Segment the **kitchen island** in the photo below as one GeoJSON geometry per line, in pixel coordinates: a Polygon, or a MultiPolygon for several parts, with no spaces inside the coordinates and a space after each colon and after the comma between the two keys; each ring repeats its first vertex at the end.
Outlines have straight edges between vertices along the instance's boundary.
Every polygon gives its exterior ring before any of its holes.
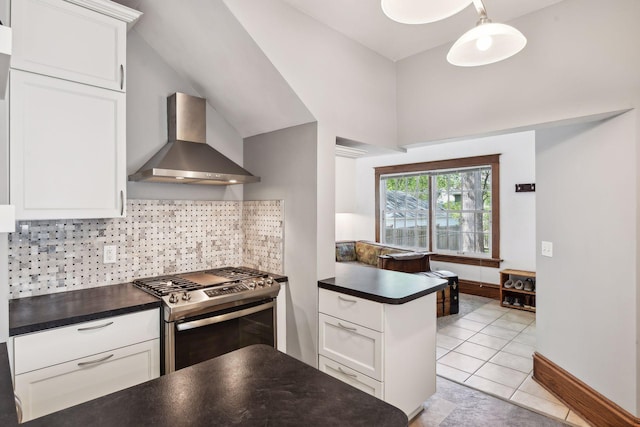
{"type": "MultiPolygon", "coordinates": [[[[267,425],[282,426],[407,426],[409,420],[402,411],[337,380],[268,346],[255,344],[144,383],[22,424],[26,427],[89,426],[161,426],[263,426],[267,425]]],[[[13,400],[9,387],[4,387],[0,402],[11,408],[13,400]]],[[[11,379],[6,361],[0,368],[0,385],[11,379]]],[[[11,419],[16,412],[10,413],[5,426],[16,425],[11,419]]]]}
{"type": "Polygon", "coordinates": [[[447,286],[447,281],[422,275],[404,273],[345,263],[336,263],[335,277],[319,281],[319,366],[320,370],[399,408],[411,419],[422,410],[422,403],[435,392],[436,367],[435,349],[436,343],[436,292],[447,286]]]}

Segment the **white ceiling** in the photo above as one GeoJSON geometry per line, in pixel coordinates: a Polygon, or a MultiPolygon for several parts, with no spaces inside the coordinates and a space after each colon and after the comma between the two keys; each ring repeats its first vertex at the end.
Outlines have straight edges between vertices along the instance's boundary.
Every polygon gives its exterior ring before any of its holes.
{"type": "MultiPolygon", "coordinates": [[[[454,41],[465,32],[473,27],[478,19],[474,6],[470,5],[460,13],[445,20],[429,24],[417,25],[400,24],[387,18],[382,12],[379,0],[282,0],[311,17],[389,59],[396,61],[426,50],[454,41]]],[[[549,6],[563,0],[484,0],[488,15],[494,22],[504,22],[549,6]]]]}

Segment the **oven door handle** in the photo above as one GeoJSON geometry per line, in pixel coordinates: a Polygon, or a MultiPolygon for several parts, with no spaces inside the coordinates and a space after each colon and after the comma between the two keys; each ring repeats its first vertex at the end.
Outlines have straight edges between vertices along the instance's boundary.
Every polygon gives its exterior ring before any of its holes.
{"type": "Polygon", "coordinates": [[[263,311],[270,308],[275,307],[275,301],[270,302],[258,306],[227,313],[220,315],[192,321],[180,323],[177,323],[176,328],[178,331],[182,331],[201,327],[230,320],[263,311]]]}

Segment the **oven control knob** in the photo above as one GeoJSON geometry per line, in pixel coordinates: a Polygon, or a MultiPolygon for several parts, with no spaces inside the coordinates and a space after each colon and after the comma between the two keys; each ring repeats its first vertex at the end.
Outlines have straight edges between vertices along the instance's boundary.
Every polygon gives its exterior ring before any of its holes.
{"type": "Polygon", "coordinates": [[[250,289],[254,289],[256,288],[256,284],[255,281],[251,281],[247,283],[248,288],[250,289]]]}
{"type": "Polygon", "coordinates": [[[257,281],[257,286],[260,287],[264,287],[265,283],[264,280],[261,279],[257,281]]]}
{"type": "Polygon", "coordinates": [[[179,300],[179,299],[177,295],[178,294],[172,293],[169,298],[169,302],[174,304],[178,302],[179,300]]]}
{"type": "Polygon", "coordinates": [[[189,301],[191,298],[191,294],[190,296],[189,292],[185,291],[184,292],[182,296],[182,300],[187,301],[189,301]]]}
{"type": "Polygon", "coordinates": [[[272,277],[270,276],[266,278],[265,283],[269,286],[271,286],[272,285],[274,281],[272,277]]]}

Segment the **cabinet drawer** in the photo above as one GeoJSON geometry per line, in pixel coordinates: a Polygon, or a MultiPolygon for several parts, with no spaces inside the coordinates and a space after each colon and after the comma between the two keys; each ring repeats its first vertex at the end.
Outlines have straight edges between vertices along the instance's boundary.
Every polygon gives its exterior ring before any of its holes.
{"type": "Polygon", "coordinates": [[[383,390],[383,383],[375,380],[352,369],[320,355],[319,358],[319,370],[328,374],[362,391],[380,399],[384,399],[383,390]]]}
{"type": "Polygon", "coordinates": [[[15,393],[21,399],[23,410],[23,420],[25,421],[45,415],[153,379],[159,377],[159,338],[130,346],[97,354],[87,358],[72,361],[18,375],[15,378],[15,393]]]}
{"type": "Polygon", "coordinates": [[[14,364],[15,373],[19,374],[92,355],[133,344],[159,338],[159,308],[130,314],[102,319],[15,337],[14,342],[15,359],[14,364]]]}
{"type": "Polygon", "coordinates": [[[380,332],[384,332],[383,325],[383,304],[352,296],[324,289],[319,289],[319,312],[355,323],[380,332]]]}
{"type": "Polygon", "coordinates": [[[13,33],[13,52],[10,65],[14,68],[124,92],[124,69],[126,57],[126,23],[121,21],[71,3],[59,0],[21,0],[11,2],[11,21],[13,33]]]}
{"type": "Polygon", "coordinates": [[[320,313],[319,318],[319,354],[325,356],[372,378],[381,381],[383,377],[382,367],[383,363],[382,345],[383,337],[381,333],[362,326],[320,313]]]}

